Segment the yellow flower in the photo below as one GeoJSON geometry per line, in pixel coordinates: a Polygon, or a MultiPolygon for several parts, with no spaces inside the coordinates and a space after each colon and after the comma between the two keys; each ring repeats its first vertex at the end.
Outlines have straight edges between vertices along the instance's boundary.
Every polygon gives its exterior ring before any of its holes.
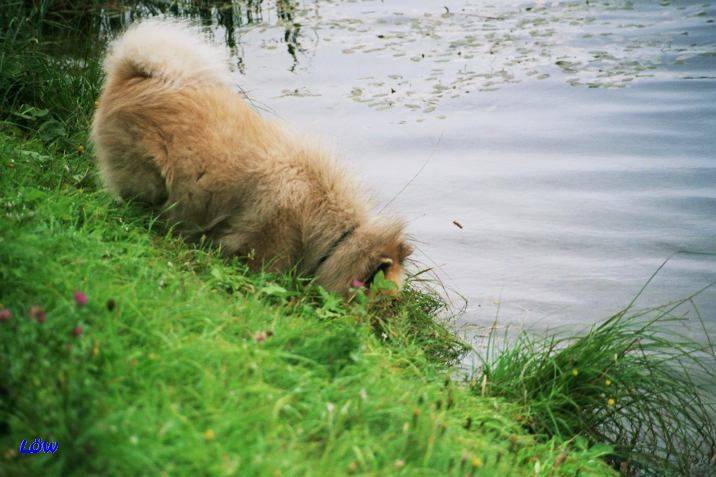
{"type": "Polygon", "coordinates": [[[610,407],[614,407],[616,403],[616,400],[613,398],[609,398],[607,401],[607,405],[610,407]]]}
{"type": "Polygon", "coordinates": [[[471,461],[471,464],[473,468],[478,468],[482,466],[482,462],[478,457],[474,457],[471,461]]]}
{"type": "Polygon", "coordinates": [[[610,379],[606,379],[605,381],[605,385],[607,386],[611,386],[612,382],[610,379]]]}
{"type": "Polygon", "coordinates": [[[213,440],[215,436],[215,434],[213,430],[211,429],[209,429],[204,432],[204,436],[206,440],[213,440]]]}
{"type": "Polygon", "coordinates": [[[78,145],[76,149],[77,153],[81,154],[84,153],[85,149],[83,145],[81,144],[79,145],[78,145]]]}
{"type": "Polygon", "coordinates": [[[576,376],[580,373],[579,372],[577,368],[574,368],[571,372],[573,376],[577,377],[576,376]]]}

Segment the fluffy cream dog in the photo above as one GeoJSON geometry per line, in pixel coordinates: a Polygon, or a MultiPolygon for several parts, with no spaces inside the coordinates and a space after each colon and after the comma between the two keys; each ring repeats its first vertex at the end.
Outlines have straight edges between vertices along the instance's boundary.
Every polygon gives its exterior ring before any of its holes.
{"type": "Polygon", "coordinates": [[[400,222],[370,216],[366,197],[323,151],[287,133],[277,125],[259,116],[233,88],[226,50],[208,43],[201,34],[185,24],[163,20],[148,20],[135,25],[112,43],[104,63],[106,80],[93,121],[92,134],[101,175],[110,192],[122,198],[139,200],[163,208],[184,237],[204,236],[220,246],[224,254],[248,257],[253,267],[285,270],[295,266],[301,274],[315,277],[318,284],[345,295],[356,280],[369,284],[378,271],[400,286],[405,258],[411,253],[400,222]]]}

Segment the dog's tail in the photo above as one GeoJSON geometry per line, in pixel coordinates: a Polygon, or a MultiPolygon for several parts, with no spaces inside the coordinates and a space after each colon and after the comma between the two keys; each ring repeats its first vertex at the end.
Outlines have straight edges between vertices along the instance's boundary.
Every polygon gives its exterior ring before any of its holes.
{"type": "Polygon", "coordinates": [[[149,19],[133,25],[110,45],[104,64],[104,68],[108,81],[124,81],[134,78],[157,78],[174,85],[179,86],[202,84],[230,85],[232,81],[229,67],[227,50],[209,42],[198,30],[185,22],[162,19],[149,19]]]}

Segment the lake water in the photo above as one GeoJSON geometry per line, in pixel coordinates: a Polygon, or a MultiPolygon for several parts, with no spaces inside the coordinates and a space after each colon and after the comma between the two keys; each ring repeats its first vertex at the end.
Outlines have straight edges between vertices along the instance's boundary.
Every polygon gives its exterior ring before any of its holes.
{"type": "MultiPolygon", "coordinates": [[[[500,325],[538,330],[591,324],[625,307],[665,259],[671,258],[636,304],[645,307],[682,299],[716,280],[716,246],[716,7],[709,1],[519,2],[372,0],[364,1],[267,2],[260,8],[252,2],[231,6],[230,30],[214,27],[214,35],[233,44],[237,59],[237,81],[260,109],[333,147],[364,180],[380,206],[406,218],[417,245],[418,268],[433,268],[457,308],[467,302],[462,324],[488,325],[498,316],[500,325]]],[[[707,290],[694,299],[710,328],[716,331],[716,289],[707,290]]],[[[226,23],[227,8],[215,7],[210,13],[226,23]]]]}

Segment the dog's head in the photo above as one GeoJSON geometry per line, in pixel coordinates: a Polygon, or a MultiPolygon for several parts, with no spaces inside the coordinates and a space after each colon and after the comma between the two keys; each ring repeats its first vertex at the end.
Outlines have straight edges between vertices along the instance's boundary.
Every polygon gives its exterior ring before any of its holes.
{"type": "Polygon", "coordinates": [[[383,277],[395,284],[394,290],[399,289],[403,281],[405,260],[413,252],[412,248],[406,241],[403,230],[404,226],[399,222],[390,223],[384,220],[375,220],[359,226],[337,246],[331,255],[319,268],[316,274],[317,283],[332,291],[345,295],[349,293],[351,288],[365,287],[369,288],[381,271],[383,277]]]}

